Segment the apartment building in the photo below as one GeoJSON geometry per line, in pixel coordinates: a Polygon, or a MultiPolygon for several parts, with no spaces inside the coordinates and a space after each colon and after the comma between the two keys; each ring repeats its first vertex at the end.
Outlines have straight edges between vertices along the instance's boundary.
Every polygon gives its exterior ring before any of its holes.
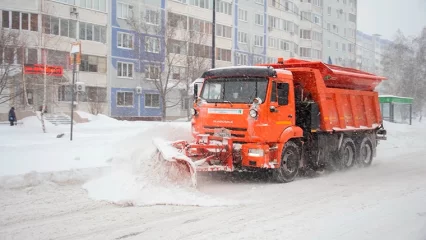
{"type": "MultiPolygon", "coordinates": [[[[4,31],[12,31],[19,34],[20,38],[25,42],[25,46],[18,49],[13,46],[7,47],[5,52],[0,53],[1,64],[11,64],[18,67],[20,71],[14,75],[22,78],[22,64],[42,64],[45,60],[48,65],[62,66],[64,70],[64,76],[59,78],[48,77],[47,84],[47,112],[70,112],[71,94],[72,67],[69,55],[72,42],[81,41],[83,52],[81,59],[81,63],[78,67],[76,81],[86,90],[76,94],[76,110],[92,111],[94,106],[93,102],[97,103],[97,111],[106,112],[107,108],[106,100],[107,50],[107,0],[95,0],[91,1],[81,0],[45,0],[37,1],[15,0],[2,1],[0,12],[1,25],[4,31]]],[[[26,76],[26,93],[3,104],[2,111],[12,105],[19,109],[25,106],[25,100],[38,111],[43,103],[43,82],[37,76],[26,76]]],[[[11,89],[15,90],[22,87],[22,81],[11,89]]]]}
{"type": "Polygon", "coordinates": [[[357,19],[357,0],[324,0],[323,5],[323,25],[325,29],[323,33],[323,51],[322,60],[325,62],[330,62],[337,65],[352,67],[355,67],[356,53],[356,31],[357,27],[356,23],[357,19]]]}
{"type": "Polygon", "coordinates": [[[300,9],[300,31],[299,35],[300,39],[299,44],[299,54],[300,58],[308,60],[317,60],[321,61],[323,57],[323,35],[325,34],[323,30],[323,0],[302,0],[299,5],[300,9]]]}
{"type": "Polygon", "coordinates": [[[154,84],[154,80],[158,74],[161,68],[164,68],[164,36],[158,32],[165,27],[165,0],[158,1],[154,0],[141,2],[136,0],[122,0],[124,1],[111,0],[111,11],[109,17],[111,27],[109,33],[111,41],[109,49],[109,60],[108,64],[109,68],[108,74],[110,102],[109,116],[126,119],[156,119],[161,116],[160,99],[160,95],[154,84]],[[152,27],[151,30],[146,30],[148,27],[152,27]],[[141,21],[146,18],[147,21],[141,21]]]}
{"type": "Polygon", "coordinates": [[[380,75],[383,75],[382,55],[385,50],[391,43],[391,41],[381,38],[379,34],[375,34],[371,35],[364,33],[360,31],[357,31],[357,60],[356,58],[357,65],[357,69],[369,72],[380,75]]]}

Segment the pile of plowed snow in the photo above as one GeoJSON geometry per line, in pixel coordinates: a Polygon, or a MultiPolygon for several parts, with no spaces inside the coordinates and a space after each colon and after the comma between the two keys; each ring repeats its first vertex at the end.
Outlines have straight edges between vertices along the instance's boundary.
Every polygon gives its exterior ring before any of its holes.
{"type": "Polygon", "coordinates": [[[155,157],[156,150],[152,142],[152,137],[167,139],[168,141],[179,140],[191,140],[190,129],[190,123],[157,123],[147,130],[140,133],[121,142],[116,148],[116,153],[112,160],[111,173],[82,185],[87,190],[89,197],[95,200],[102,200],[114,203],[120,205],[181,205],[204,206],[221,206],[235,204],[237,203],[226,200],[216,199],[201,193],[194,189],[180,185],[167,181],[161,170],[160,173],[158,165],[163,163],[155,157]]]}

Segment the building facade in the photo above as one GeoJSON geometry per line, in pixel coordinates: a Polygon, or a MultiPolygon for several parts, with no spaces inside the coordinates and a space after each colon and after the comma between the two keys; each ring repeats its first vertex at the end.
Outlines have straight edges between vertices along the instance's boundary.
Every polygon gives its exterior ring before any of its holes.
{"type": "MultiPolygon", "coordinates": [[[[83,91],[76,94],[76,110],[106,113],[108,108],[106,96],[107,92],[107,32],[107,0],[86,1],[82,0],[47,0],[41,1],[7,0],[2,2],[0,10],[2,31],[9,31],[18,34],[23,43],[19,49],[13,46],[6,46],[4,51],[0,53],[2,66],[10,65],[16,66],[20,70],[17,76],[22,80],[22,64],[43,64],[61,66],[64,70],[64,76],[59,78],[46,77],[46,94],[47,112],[70,112],[71,96],[72,67],[69,55],[72,42],[81,41],[82,47],[81,64],[77,67],[76,81],[83,87],[83,91]]],[[[44,80],[42,76],[25,75],[26,91],[21,90],[22,81],[11,87],[11,91],[21,92],[20,96],[15,98],[2,105],[15,106],[19,109],[26,108],[25,100],[34,110],[39,110],[43,104],[44,80]]]]}
{"type": "MultiPolygon", "coordinates": [[[[33,20],[37,19],[37,28],[33,31],[36,38],[41,34],[51,41],[40,44],[47,47],[38,46],[36,56],[32,49],[27,53],[34,62],[41,63],[43,55],[41,49],[47,49],[47,64],[59,64],[65,68],[65,78],[53,84],[56,96],[52,97],[51,111],[67,111],[70,101],[70,93],[71,67],[68,56],[71,42],[82,41],[82,62],[78,70],[77,81],[85,85],[87,90],[77,95],[77,109],[88,111],[92,100],[105,103],[101,112],[117,118],[130,119],[158,119],[163,114],[162,103],[167,101],[167,115],[171,118],[179,118],[187,115],[189,106],[189,84],[211,67],[212,47],[212,16],[213,0],[45,0],[29,4],[24,0],[6,0],[1,9],[7,12],[2,18],[11,20],[5,25],[12,29],[17,12],[33,24],[33,20]],[[167,99],[162,99],[165,86],[158,86],[158,77],[167,79],[171,87],[167,92],[167,99]]],[[[238,65],[251,65],[268,62],[275,62],[278,57],[317,60],[345,66],[355,66],[356,0],[216,0],[215,51],[215,67],[238,65]]],[[[28,25],[29,30],[20,30],[26,32],[31,32],[32,25],[28,25]]],[[[33,99],[34,105],[40,105],[40,101],[33,99]]]]}
{"type": "Polygon", "coordinates": [[[357,46],[358,44],[357,51],[357,69],[369,72],[383,76],[384,72],[383,73],[382,56],[385,50],[391,43],[391,41],[382,38],[377,34],[370,35],[357,30],[357,46]]]}
{"type": "Polygon", "coordinates": [[[322,60],[325,62],[348,67],[355,67],[356,53],[356,34],[357,24],[356,26],[357,18],[357,0],[324,0],[323,11],[323,25],[325,28],[323,36],[323,53],[322,60]]]}

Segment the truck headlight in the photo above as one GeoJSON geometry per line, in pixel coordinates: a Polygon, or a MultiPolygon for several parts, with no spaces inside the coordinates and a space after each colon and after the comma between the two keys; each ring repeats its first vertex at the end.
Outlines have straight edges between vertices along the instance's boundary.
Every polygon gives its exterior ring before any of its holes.
{"type": "Polygon", "coordinates": [[[264,156],[264,152],[263,149],[248,149],[248,156],[253,157],[262,157],[264,156]]]}
{"type": "Polygon", "coordinates": [[[258,115],[258,114],[257,110],[253,109],[252,108],[249,112],[249,114],[252,118],[256,118],[258,115]]]}

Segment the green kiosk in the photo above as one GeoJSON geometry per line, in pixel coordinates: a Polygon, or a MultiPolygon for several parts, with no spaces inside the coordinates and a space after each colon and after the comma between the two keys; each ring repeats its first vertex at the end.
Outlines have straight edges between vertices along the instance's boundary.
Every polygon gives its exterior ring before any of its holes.
{"type": "Polygon", "coordinates": [[[379,99],[382,116],[384,120],[396,123],[412,124],[412,108],[413,98],[406,97],[402,97],[390,95],[379,95],[379,99]]]}

